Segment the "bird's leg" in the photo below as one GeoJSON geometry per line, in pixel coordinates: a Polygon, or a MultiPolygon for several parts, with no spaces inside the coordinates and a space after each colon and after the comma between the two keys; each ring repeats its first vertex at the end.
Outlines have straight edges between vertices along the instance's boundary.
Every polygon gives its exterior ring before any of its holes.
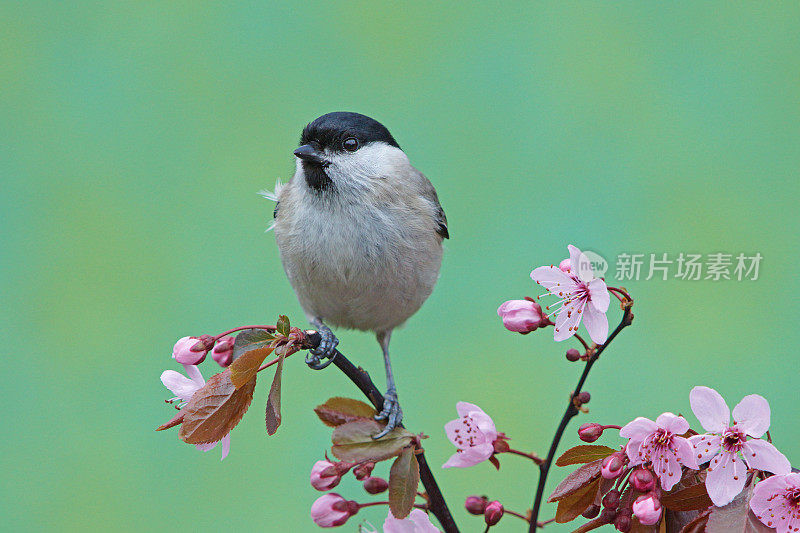
{"type": "Polygon", "coordinates": [[[338,338],[332,332],[318,317],[310,321],[317,329],[321,336],[320,344],[308,353],[305,359],[306,364],[312,369],[316,370],[320,370],[325,368],[332,363],[336,353],[336,348],[339,342],[338,338]],[[323,363],[320,359],[329,359],[323,363]]]}
{"type": "Polygon", "coordinates": [[[386,373],[387,390],[384,396],[384,400],[382,410],[379,414],[375,416],[375,420],[387,420],[387,425],[382,431],[373,437],[374,440],[382,437],[390,432],[401,424],[403,414],[399,404],[391,366],[388,347],[391,334],[392,331],[377,333],[377,338],[383,351],[386,373]]]}

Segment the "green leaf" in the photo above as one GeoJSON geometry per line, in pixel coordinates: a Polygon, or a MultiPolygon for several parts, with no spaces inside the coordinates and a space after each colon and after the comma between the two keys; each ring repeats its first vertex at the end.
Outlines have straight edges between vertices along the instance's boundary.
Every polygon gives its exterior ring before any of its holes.
{"type": "Polygon", "coordinates": [[[393,516],[398,519],[404,519],[410,514],[416,497],[419,481],[419,467],[413,445],[404,448],[390,468],[388,495],[390,509],[393,516]]]}
{"type": "Polygon", "coordinates": [[[281,385],[284,356],[281,355],[278,360],[277,366],[268,398],[265,417],[267,432],[270,436],[275,434],[281,423],[281,385]]]}
{"type": "Polygon", "coordinates": [[[332,449],[332,454],[340,460],[349,462],[382,461],[398,455],[407,446],[412,442],[414,435],[403,428],[397,428],[378,440],[371,438],[385,427],[372,419],[358,419],[338,426],[333,430],[332,439],[333,444],[332,449]]]}
{"type": "Polygon", "coordinates": [[[324,403],[313,409],[323,423],[331,427],[335,427],[360,418],[372,419],[377,412],[373,407],[361,401],[353,399],[341,397],[334,397],[329,399],[324,403]]]}
{"type": "Polygon", "coordinates": [[[254,377],[244,386],[237,389],[230,379],[230,371],[226,370],[211,377],[203,387],[194,393],[187,405],[183,408],[184,418],[179,434],[180,438],[189,444],[200,444],[216,442],[229,433],[239,422],[251,403],[256,381],[254,377]]]}
{"type": "Polygon", "coordinates": [[[288,336],[290,332],[290,323],[289,318],[285,315],[280,315],[278,319],[277,326],[276,325],[277,332],[284,336],[288,336]]]}
{"type": "Polygon", "coordinates": [[[596,497],[600,482],[598,478],[584,485],[575,491],[559,500],[556,512],[556,522],[561,523],[566,523],[580,516],[588,507],[592,505],[596,497]]]}
{"type": "Polygon", "coordinates": [[[271,347],[267,346],[262,348],[254,349],[247,352],[233,362],[229,367],[231,375],[231,380],[236,388],[242,387],[255,377],[258,372],[258,369],[268,355],[273,351],[271,347]]]}
{"type": "Polygon", "coordinates": [[[560,500],[579,490],[597,479],[600,475],[602,458],[584,465],[571,473],[559,484],[551,495],[548,501],[552,502],[560,500]]]}
{"type": "Polygon", "coordinates": [[[232,359],[234,361],[246,353],[252,350],[266,347],[276,337],[271,333],[261,329],[247,329],[238,333],[235,339],[233,348],[232,359]]]}
{"type": "Polygon", "coordinates": [[[579,445],[565,451],[556,461],[556,466],[565,466],[575,464],[588,463],[608,456],[618,451],[609,447],[600,445],[579,445]]]}

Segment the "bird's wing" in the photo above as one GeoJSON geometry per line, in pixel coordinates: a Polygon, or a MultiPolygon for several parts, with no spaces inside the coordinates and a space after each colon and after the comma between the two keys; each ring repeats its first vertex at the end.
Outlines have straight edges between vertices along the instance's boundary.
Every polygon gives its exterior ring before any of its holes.
{"type": "Polygon", "coordinates": [[[449,239],[449,234],[446,215],[439,201],[438,196],[434,187],[431,183],[421,172],[417,171],[420,181],[422,189],[422,195],[430,201],[435,207],[434,218],[438,226],[437,227],[436,232],[444,239],[449,239]]]}

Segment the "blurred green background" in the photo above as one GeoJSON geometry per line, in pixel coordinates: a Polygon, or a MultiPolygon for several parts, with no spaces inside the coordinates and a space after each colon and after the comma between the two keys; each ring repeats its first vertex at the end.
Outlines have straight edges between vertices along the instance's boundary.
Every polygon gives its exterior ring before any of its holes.
{"type": "MultiPolygon", "coordinates": [[[[462,511],[464,496],[484,493],[521,513],[531,505],[537,470],[519,458],[503,456],[499,474],[487,463],[467,470],[437,469],[454,451],[441,430],[461,399],[482,405],[517,448],[545,452],[581,365],[566,362],[562,353],[575,343],[554,344],[551,331],[523,337],[504,331],[494,311],[501,301],[539,293],[529,278],[531,268],[565,258],[569,242],[613,260],[618,253],[760,253],[764,256],[758,281],[625,281],[636,300],[636,323],[615,342],[590,376],[591,413],[574,420],[561,448],[578,443],[574,428],[586,421],[623,424],[639,414],[653,418],[666,409],[691,416],[687,394],[696,383],[716,387],[732,406],[745,394],[760,393],[772,403],[774,441],[796,466],[800,464],[797,356],[792,344],[797,322],[798,201],[800,45],[797,4],[660,4],[514,3],[477,7],[408,2],[381,6],[371,3],[150,3],[4,2],[0,7],[0,127],[2,326],[6,338],[0,512],[7,531],[208,530],[315,531],[307,510],[318,494],[308,484],[308,469],[328,447],[330,434],[310,410],[331,395],[359,396],[338,371],[310,372],[299,357],[289,360],[284,377],[284,423],[276,437],[266,437],[262,415],[269,379],[260,385],[251,411],[233,433],[231,455],[220,463],[218,450],[204,454],[153,427],[172,416],[160,378],[175,339],[250,323],[272,323],[280,312],[303,324],[303,315],[282,272],[272,233],[264,234],[274,207],[254,193],[293,173],[292,152],[304,124],[327,111],[355,109],[385,123],[413,161],[435,183],[451,224],[441,279],[429,302],[393,339],[394,364],[408,426],[431,435],[424,447],[463,531],[482,531],[482,521],[462,511]]],[[[342,350],[383,382],[378,346],[369,333],[340,332],[342,350]]],[[[362,518],[380,526],[387,511],[373,508],[361,513],[341,529],[354,532],[362,518]]],[[[348,478],[336,491],[354,499],[371,500],[348,478]]],[[[522,522],[507,516],[496,531],[521,531],[522,522]]],[[[551,487],[566,473],[556,468],[551,487]]]]}

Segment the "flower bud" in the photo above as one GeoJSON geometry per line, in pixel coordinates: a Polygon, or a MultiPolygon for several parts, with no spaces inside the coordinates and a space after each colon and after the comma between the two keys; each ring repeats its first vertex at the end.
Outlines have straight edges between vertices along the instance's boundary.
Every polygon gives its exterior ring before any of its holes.
{"type": "Polygon", "coordinates": [[[607,508],[617,509],[619,507],[621,492],[615,489],[610,491],[603,497],[602,501],[602,505],[607,508]]]}
{"type": "Polygon", "coordinates": [[[582,405],[590,402],[591,397],[590,393],[586,391],[582,391],[575,396],[575,401],[580,405],[582,405]]]}
{"type": "Polygon", "coordinates": [[[580,426],[578,433],[580,440],[589,443],[595,442],[597,440],[602,436],[604,429],[600,424],[594,423],[587,423],[580,426]]]}
{"type": "Polygon", "coordinates": [[[623,533],[627,533],[631,530],[632,522],[630,516],[626,514],[619,513],[614,521],[614,525],[617,530],[623,533]]]}
{"type": "Polygon", "coordinates": [[[535,302],[527,300],[510,300],[505,302],[498,308],[497,313],[502,319],[504,327],[510,331],[526,334],[535,330],[542,325],[543,317],[541,307],[535,302]]]}
{"type": "Polygon", "coordinates": [[[655,477],[650,470],[642,468],[637,468],[631,473],[630,480],[635,489],[640,492],[647,492],[655,488],[655,477]]]}
{"type": "Polygon", "coordinates": [[[580,352],[576,349],[573,348],[566,351],[566,359],[571,362],[575,362],[579,360],[581,356],[580,352]]]}
{"type": "Polygon", "coordinates": [[[601,475],[606,479],[614,479],[620,476],[623,472],[624,466],[624,461],[621,452],[617,452],[605,458],[604,458],[601,464],[601,475]]]}
{"type": "Polygon", "coordinates": [[[360,464],[353,469],[353,473],[357,480],[362,480],[368,478],[371,474],[375,466],[375,462],[369,462],[360,464]]]}
{"type": "Polygon", "coordinates": [[[503,516],[504,512],[504,508],[499,501],[495,500],[488,504],[485,509],[484,514],[485,521],[488,526],[493,526],[497,524],[503,516]]]}
{"type": "Polygon", "coordinates": [[[317,499],[312,505],[310,514],[314,523],[323,528],[336,527],[342,525],[354,514],[358,511],[358,504],[354,502],[349,502],[337,493],[328,493],[317,499]]]}
{"type": "Polygon", "coordinates": [[[198,365],[205,359],[207,350],[201,351],[195,351],[191,349],[199,342],[197,337],[187,337],[180,338],[173,347],[173,358],[179,363],[187,365],[198,365]]]}
{"type": "Polygon", "coordinates": [[[218,342],[217,342],[212,351],[212,357],[220,366],[225,367],[229,366],[232,363],[233,349],[235,338],[231,337],[225,337],[218,342]]]}
{"type": "Polygon", "coordinates": [[[653,492],[641,496],[635,500],[632,506],[633,513],[638,519],[641,524],[646,525],[655,525],[659,520],[662,513],[662,509],[660,501],[653,492]]]}
{"type": "Polygon", "coordinates": [[[488,503],[488,498],[481,496],[468,496],[465,501],[465,509],[471,514],[476,515],[480,515],[484,514],[486,508],[488,503]]]}
{"type": "Polygon", "coordinates": [[[363,482],[364,490],[370,494],[378,494],[383,492],[388,489],[388,483],[385,479],[377,477],[367,477],[363,482]]]}
{"type": "Polygon", "coordinates": [[[589,519],[593,519],[599,515],[601,508],[597,504],[593,504],[587,508],[582,514],[583,517],[589,519]]]}
{"type": "Polygon", "coordinates": [[[341,480],[341,475],[335,472],[336,466],[334,463],[327,461],[317,461],[312,468],[310,476],[310,483],[317,491],[326,491],[331,489],[338,485],[341,480]]]}
{"type": "Polygon", "coordinates": [[[565,272],[570,272],[571,268],[571,265],[570,258],[565,258],[567,259],[562,260],[559,265],[559,269],[565,272]]]}
{"type": "Polygon", "coordinates": [[[605,523],[613,523],[617,515],[617,510],[612,508],[606,507],[601,511],[600,516],[600,520],[605,523]]]}

